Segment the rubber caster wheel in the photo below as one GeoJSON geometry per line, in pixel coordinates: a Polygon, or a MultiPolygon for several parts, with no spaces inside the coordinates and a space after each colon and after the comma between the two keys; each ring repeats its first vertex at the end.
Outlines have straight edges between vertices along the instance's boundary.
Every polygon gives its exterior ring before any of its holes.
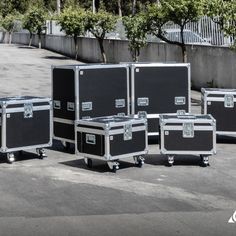
{"type": "Polygon", "coordinates": [[[141,168],[143,167],[144,162],[141,160],[139,160],[137,164],[138,167],[141,168]]]}
{"type": "Polygon", "coordinates": [[[168,156],[168,166],[171,167],[173,166],[174,162],[174,156],[168,156]]]}
{"type": "Polygon", "coordinates": [[[116,173],[119,168],[118,166],[114,165],[112,169],[112,172],[115,173],[116,173]]]}
{"type": "Polygon", "coordinates": [[[210,157],[201,155],[200,158],[201,156],[201,165],[202,167],[206,167],[209,166],[209,158],[210,157]]]}
{"type": "Polygon", "coordinates": [[[44,149],[36,149],[37,155],[38,153],[38,158],[40,159],[44,159],[46,156],[47,158],[47,156],[44,149]]]}
{"type": "Polygon", "coordinates": [[[13,153],[7,153],[7,161],[10,165],[11,164],[15,161],[15,157],[13,153]]]}
{"type": "Polygon", "coordinates": [[[71,145],[70,144],[69,142],[63,141],[62,140],[62,144],[65,150],[68,151],[69,150],[71,145]]]}
{"type": "Polygon", "coordinates": [[[87,159],[87,163],[86,164],[89,169],[91,169],[93,165],[92,160],[93,159],[87,159]]]}

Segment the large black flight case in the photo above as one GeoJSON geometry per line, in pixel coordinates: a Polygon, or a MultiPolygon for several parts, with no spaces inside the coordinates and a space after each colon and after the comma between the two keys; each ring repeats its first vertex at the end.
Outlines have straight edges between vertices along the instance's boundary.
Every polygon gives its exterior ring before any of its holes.
{"type": "Polygon", "coordinates": [[[54,138],[67,143],[75,143],[75,137],[74,124],[75,120],[97,117],[115,115],[129,115],[130,113],[129,74],[128,65],[122,65],[84,64],[78,64],[80,65],[58,66],[52,66],[52,86],[53,108],[54,138]]]}
{"type": "Polygon", "coordinates": [[[164,154],[168,156],[168,161],[169,165],[173,165],[174,161],[174,155],[200,155],[202,165],[207,166],[209,162],[209,156],[216,153],[216,122],[214,118],[210,115],[171,115],[160,115],[160,128],[160,148],[161,154],[164,154]]]}
{"type": "Polygon", "coordinates": [[[52,104],[51,99],[39,97],[24,96],[22,97],[12,97],[0,98],[0,114],[1,118],[0,122],[0,132],[1,130],[0,141],[1,146],[0,153],[7,153],[7,157],[9,164],[15,161],[14,152],[19,151],[35,148],[40,158],[42,158],[46,155],[43,148],[48,147],[52,145],[52,104]]]}
{"type": "Polygon", "coordinates": [[[110,116],[106,117],[102,117],[76,121],[75,129],[76,131],[76,153],[83,156],[88,167],[92,167],[92,159],[97,159],[106,161],[109,167],[115,172],[119,167],[118,160],[129,157],[133,157],[136,165],[140,167],[143,165],[144,161],[143,155],[147,153],[148,149],[147,144],[147,120],[144,118],[137,118],[114,116],[110,116]]]}
{"type": "Polygon", "coordinates": [[[227,89],[207,88],[202,88],[201,93],[202,91],[202,114],[210,114],[216,119],[217,123],[217,129],[216,133],[220,135],[227,135],[236,134],[236,89],[227,89]]]}
{"type": "Polygon", "coordinates": [[[146,117],[148,120],[148,136],[158,135],[159,115],[165,113],[190,113],[190,64],[186,63],[134,63],[130,65],[129,63],[131,80],[131,114],[141,117],[146,117]]]}

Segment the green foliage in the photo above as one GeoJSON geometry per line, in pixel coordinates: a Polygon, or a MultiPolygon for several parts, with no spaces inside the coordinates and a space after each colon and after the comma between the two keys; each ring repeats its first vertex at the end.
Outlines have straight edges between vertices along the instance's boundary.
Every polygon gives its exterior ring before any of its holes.
{"type": "Polygon", "coordinates": [[[146,44],[146,35],[148,30],[145,16],[142,14],[135,14],[137,15],[123,17],[123,23],[125,28],[127,39],[128,37],[129,43],[129,49],[132,55],[133,61],[138,61],[138,58],[140,54],[140,49],[144,47],[146,44]]]}
{"type": "Polygon", "coordinates": [[[78,8],[67,7],[69,8],[65,8],[63,12],[61,14],[58,19],[58,22],[63,30],[67,33],[66,34],[71,36],[76,37],[85,33],[86,16],[86,12],[82,9],[78,8]]]}
{"type": "Polygon", "coordinates": [[[99,39],[103,39],[105,38],[105,34],[114,30],[117,21],[117,17],[116,17],[110,13],[102,10],[94,14],[90,11],[88,11],[87,16],[87,20],[86,29],[90,31],[95,37],[99,39]]]}
{"type": "Polygon", "coordinates": [[[36,6],[28,10],[28,11],[25,15],[23,19],[23,28],[27,29],[31,33],[37,33],[39,36],[45,28],[45,24],[47,16],[44,9],[43,8],[39,8],[36,6]]]}
{"type": "Polygon", "coordinates": [[[226,1],[222,0],[215,0],[209,1],[205,0],[205,2],[204,9],[206,14],[212,18],[212,20],[220,25],[222,30],[224,31],[226,35],[231,36],[235,36],[236,34],[236,1],[234,0],[230,0],[226,1]]]}
{"type": "Polygon", "coordinates": [[[4,17],[10,14],[13,14],[14,12],[18,12],[22,14],[27,10],[30,0],[1,0],[0,3],[0,14],[4,17]]]}
{"type": "Polygon", "coordinates": [[[185,44],[183,31],[187,23],[198,21],[199,17],[203,15],[203,0],[160,0],[160,4],[153,4],[148,7],[146,15],[147,15],[147,20],[149,31],[156,36],[166,42],[171,44],[175,44],[181,47],[182,50],[183,60],[185,63],[187,60],[186,46],[185,44]],[[170,22],[178,25],[180,29],[181,42],[169,40],[166,36],[165,30],[164,32],[163,27],[167,22],[170,22]]]}
{"type": "Polygon", "coordinates": [[[20,19],[20,15],[16,13],[14,14],[9,14],[3,18],[1,20],[1,25],[3,28],[5,30],[10,33],[14,32],[16,29],[17,31],[16,26],[16,21],[20,19]]]}
{"type": "Polygon", "coordinates": [[[94,14],[90,11],[87,12],[87,19],[86,26],[86,30],[90,31],[97,39],[98,40],[102,56],[102,59],[105,64],[107,61],[105,52],[103,44],[103,41],[105,37],[106,33],[108,33],[114,30],[116,25],[117,19],[117,17],[112,14],[102,10],[94,14]]]}

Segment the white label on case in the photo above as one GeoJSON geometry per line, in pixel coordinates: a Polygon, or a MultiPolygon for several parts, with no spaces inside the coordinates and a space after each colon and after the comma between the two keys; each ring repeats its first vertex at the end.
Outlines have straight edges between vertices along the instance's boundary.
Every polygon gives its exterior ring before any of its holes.
{"type": "Polygon", "coordinates": [[[113,136],[110,136],[110,140],[112,141],[113,140],[113,136]]]}
{"type": "Polygon", "coordinates": [[[135,72],[136,71],[138,73],[140,71],[139,68],[136,68],[135,72]]]}
{"type": "Polygon", "coordinates": [[[9,117],[12,115],[8,114],[6,116],[7,118],[11,118],[9,117]]]}
{"type": "Polygon", "coordinates": [[[207,105],[211,105],[211,102],[209,101],[208,100],[207,105]]]}
{"type": "Polygon", "coordinates": [[[165,131],[165,135],[169,135],[169,131],[165,131]]]}
{"type": "Polygon", "coordinates": [[[84,71],[80,71],[80,75],[83,75],[84,73],[84,71]]]}

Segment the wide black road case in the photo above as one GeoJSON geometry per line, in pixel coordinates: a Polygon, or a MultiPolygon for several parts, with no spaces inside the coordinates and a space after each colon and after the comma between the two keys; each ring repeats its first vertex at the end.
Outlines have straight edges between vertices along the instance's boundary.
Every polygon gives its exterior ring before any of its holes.
{"type": "Polygon", "coordinates": [[[65,142],[74,143],[75,139],[74,134],[74,120],[83,119],[95,117],[114,115],[129,115],[130,113],[129,101],[130,97],[129,92],[129,82],[128,65],[120,65],[82,64],[80,65],[62,66],[52,67],[52,86],[53,108],[54,138],[65,142]]]}
{"type": "Polygon", "coordinates": [[[119,164],[117,160],[129,157],[134,157],[135,164],[136,164],[140,167],[143,165],[144,159],[142,156],[147,153],[147,120],[143,118],[135,118],[115,116],[110,116],[106,117],[102,117],[84,120],[80,120],[76,122],[76,150],[78,154],[84,156],[86,164],[90,167],[92,166],[92,159],[97,159],[106,161],[111,169],[115,171],[119,168],[119,164]]]}
{"type": "Polygon", "coordinates": [[[196,155],[200,155],[201,157],[202,164],[206,166],[209,160],[208,156],[212,155],[216,153],[216,123],[214,118],[210,115],[160,115],[160,148],[161,154],[165,154],[168,155],[168,161],[171,166],[174,161],[174,155],[183,154],[196,155]]]}
{"type": "Polygon", "coordinates": [[[236,134],[236,89],[227,89],[207,88],[202,88],[201,93],[202,91],[202,114],[210,114],[216,119],[217,123],[217,129],[216,133],[218,134],[225,135],[236,134]]]}
{"type": "Polygon", "coordinates": [[[36,148],[38,154],[42,159],[45,155],[43,148],[52,145],[52,106],[51,99],[47,98],[24,96],[26,97],[12,97],[0,98],[0,111],[1,119],[0,132],[1,130],[0,141],[1,147],[0,152],[7,153],[7,158],[10,163],[15,160],[14,156],[14,152],[17,151],[28,150],[26,149],[36,148]]]}
{"type": "Polygon", "coordinates": [[[181,112],[190,113],[190,64],[182,63],[143,63],[145,64],[135,63],[130,65],[131,85],[131,97],[132,95],[131,104],[131,114],[143,117],[147,117],[148,121],[148,135],[158,135],[158,125],[159,115],[165,113],[174,113],[181,112]]]}

